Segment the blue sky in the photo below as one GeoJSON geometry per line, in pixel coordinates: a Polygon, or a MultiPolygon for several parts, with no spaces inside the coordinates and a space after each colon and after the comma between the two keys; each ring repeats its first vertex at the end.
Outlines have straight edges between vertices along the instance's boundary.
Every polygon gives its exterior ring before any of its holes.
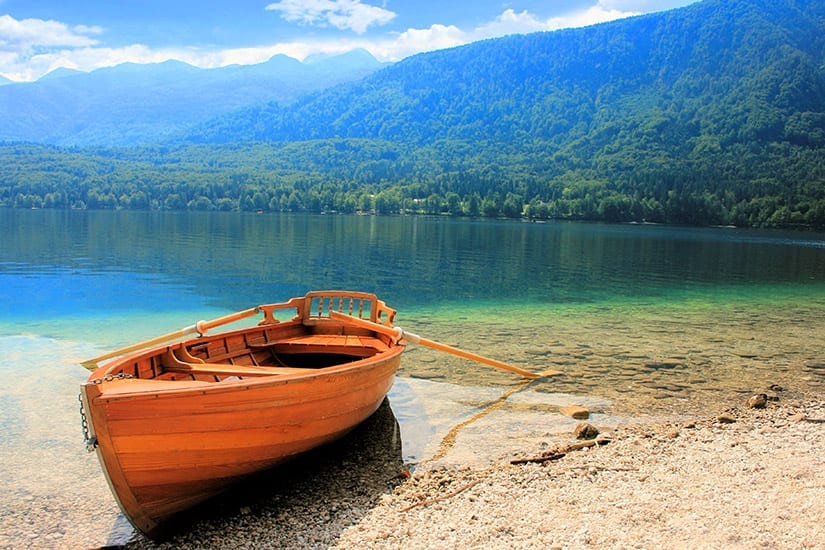
{"type": "Polygon", "coordinates": [[[381,61],[396,61],[413,54],[504,35],[583,26],[634,15],[685,6],[697,0],[474,0],[466,2],[435,0],[0,0],[0,75],[15,81],[31,81],[61,66],[86,71],[127,62],[146,63],[177,59],[203,68],[262,62],[279,53],[299,59],[318,53],[334,54],[364,47],[381,61]]]}

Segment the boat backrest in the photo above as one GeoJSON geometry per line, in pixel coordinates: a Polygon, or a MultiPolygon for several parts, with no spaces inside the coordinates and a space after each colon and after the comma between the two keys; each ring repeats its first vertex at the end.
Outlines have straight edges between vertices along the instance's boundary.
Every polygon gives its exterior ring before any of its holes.
{"type": "Polygon", "coordinates": [[[310,325],[328,321],[330,317],[330,311],[336,311],[377,323],[392,325],[396,312],[373,294],[369,293],[349,291],[314,291],[307,293],[304,297],[294,298],[285,303],[260,306],[266,319],[261,323],[277,322],[275,311],[294,308],[296,314],[295,318],[301,319],[304,324],[310,325]]]}
{"type": "Polygon", "coordinates": [[[396,311],[377,298],[374,294],[368,293],[337,291],[317,291],[308,293],[305,297],[305,306],[302,316],[305,323],[320,319],[330,319],[330,311],[338,311],[356,317],[369,320],[376,323],[391,324],[394,318],[396,311]]]}

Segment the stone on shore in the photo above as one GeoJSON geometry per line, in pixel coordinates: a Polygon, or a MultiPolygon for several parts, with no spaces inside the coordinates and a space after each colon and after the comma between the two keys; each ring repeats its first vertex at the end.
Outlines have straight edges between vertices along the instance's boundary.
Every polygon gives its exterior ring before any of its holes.
{"type": "Polygon", "coordinates": [[[747,402],[748,407],[752,409],[761,409],[766,407],[768,400],[768,396],[764,393],[759,393],[761,394],[756,394],[750,397],[747,402]]]}
{"type": "Polygon", "coordinates": [[[590,423],[583,422],[578,424],[574,430],[574,434],[576,435],[577,439],[584,439],[588,440],[595,439],[600,433],[598,429],[590,423]]]}

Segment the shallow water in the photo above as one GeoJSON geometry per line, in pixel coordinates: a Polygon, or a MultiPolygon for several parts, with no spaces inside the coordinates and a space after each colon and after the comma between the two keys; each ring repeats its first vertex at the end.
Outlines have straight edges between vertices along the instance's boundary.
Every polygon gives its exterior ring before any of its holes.
{"type": "Polygon", "coordinates": [[[315,288],[348,288],[373,291],[399,310],[398,324],[421,335],[538,371],[557,370],[563,373],[519,387],[503,404],[497,400],[520,382],[515,376],[422,347],[409,347],[390,400],[403,439],[402,458],[407,463],[425,460],[442,451],[442,439],[453,427],[466,422],[444,460],[466,464],[505,459],[515,447],[536,444],[572,429],[576,422],[558,413],[558,407],[576,402],[594,411],[593,422],[608,427],[634,418],[713,413],[773,384],[786,388],[780,398],[801,390],[825,390],[825,236],[819,234],[565,224],[531,224],[395,218],[24,212],[0,210],[0,453],[0,547],[89,547],[102,545],[124,529],[95,457],[83,448],[76,392],[88,373],[76,363],[105,351],[262,302],[279,301],[315,288]]]}

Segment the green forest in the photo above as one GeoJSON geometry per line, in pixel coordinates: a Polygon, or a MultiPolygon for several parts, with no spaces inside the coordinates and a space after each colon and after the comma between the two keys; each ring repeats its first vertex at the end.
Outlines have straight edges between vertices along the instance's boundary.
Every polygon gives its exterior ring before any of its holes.
{"type": "Polygon", "coordinates": [[[409,150],[391,142],[352,139],[275,144],[130,148],[122,150],[74,150],[36,145],[7,145],[0,147],[0,206],[22,208],[137,209],[354,213],[451,215],[457,216],[652,222],[697,225],[733,225],[747,227],[825,226],[825,159],[819,150],[785,143],[783,154],[749,151],[743,148],[726,159],[712,156],[706,166],[691,166],[687,163],[652,163],[647,170],[628,171],[612,179],[602,178],[595,170],[566,170],[550,179],[533,172],[531,163],[510,157],[507,170],[498,169],[499,161],[518,154],[497,151],[475,152],[476,165],[464,157],[444,158],[444,150],[470,148],[471,144],[450,143],[438,148],[409,150]],[[772,177],[749,173],[748,166],[763,166],[768,163],[774,166],[772,177]],[[496,158],[485,162],[482,153],[496,158]],[[791,181],[804,182],[793,186],[783,183],[791,181]]]}
{"type": "Polygon", "coordinates": [[[254,106],[187,129],[168,143],[119,148],[53,146],[30,143],[0,143],[0,208],[142,209],[407,214],[766,227],[825,227],[825,5],[809,0],[708,0],[681,9],[587,28],[503,38],[411,57],[359,81],[306,96],[294,103],[254,106]]]}

